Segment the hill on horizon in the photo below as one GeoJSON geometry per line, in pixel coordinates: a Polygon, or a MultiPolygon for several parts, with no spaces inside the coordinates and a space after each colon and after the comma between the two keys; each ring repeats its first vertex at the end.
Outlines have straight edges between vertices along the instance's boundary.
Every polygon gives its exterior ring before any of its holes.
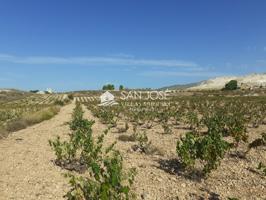
{"type": "Polygon", "coordinates": [[[203,82],[194,82],[196,83],[181,84],[179,84],[167,86],[160,88],[158,89],[161,90],[168,90],[166,89],[170,90],[173,90],[186,89],[197,86],[198,85],[202,83],[203,82]]]}
{"type": "Polygon", "coordinates": [[[165,89],[174,90],[178,90],[182,89],[189,90],[219,90],[223,88],[224,88],[225,84],[229,82],[231,80],[237,80],[238,84],[238,86],[242,89],[246,89],[257,88],[261,87],[266,88],[266,73],[263,73],[259,74],[250,74],[242,76],[225,76],[217,77],[202,81],[193,83],[185,84],[180,84],[162,87],[158,90],[167,90],[165,89]]]}

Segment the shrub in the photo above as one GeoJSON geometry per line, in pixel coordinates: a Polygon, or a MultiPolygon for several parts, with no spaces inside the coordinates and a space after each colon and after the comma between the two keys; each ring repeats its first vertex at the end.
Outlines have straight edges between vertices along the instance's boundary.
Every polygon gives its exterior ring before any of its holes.
{"type": "Polygon", "coordinates": [[[151,143],[148,138],[146,132],[142,132],[144,133],[138,133],[136,136],[136,140],[138,141],[138,145],[142,152],[148,152],[149,146],[150,148],[151,143]]]}
{"type": "Polygon", "coordinates": [[[137,151],[138,150],[143,153],[147,154],[151,154],[154,153],[154,147],[152,147],[151,142],[148,138],[146,132],[137,132],[139,133],[134,133],[133,136],[136,140],[138,144],[133,146],[133,150],[137,151]]]}
{"type": "Polygon", "coordinates": [[[247,132],[245,121],[246,123],[246,121],[244,117],[244,113],[243,113],[238,110],[232,110],[230,107],[230,112],[232,113],[227,113],[225,114],[223,110],[219,110],[212,111],[204,116],[202,121],[204,125],[208,128],[208,132],[215,132],[219,133],[224,136],[229,136],[233,137],[236,148],[238,146],[239,142],[244,141],[242,142],[247,142],[248,137],[247,132]]]}
{"type": "Polygon", "coordinates": [[[227,121],[226,126],[227,126],[229,135],[233,137],[237,146],[239,146],[238,145],[240,141],[247,142],[248,137],[246,128],[244,120],[242,115],[235,114],[234,116],[230,116],[227,121]]]}
{"type": "Polygon", "coordinates": [[[101,109],[97,115],[100,119],[103,124],[108,124],[112,127],[116,127],[117,123],[117,119],[118,120],[115,116],[115,112],[112,110],[111,109],[111,108],[106,107],[102,109],[101,109]]]}
{"type": "Polygon", "coordinates": [[[77,103],[73,113],[72,116],[72,120],[69,124],[70,128],[73,132],[70,135],[70,140],[61,142],[59,135],[54,141],[50,140],[49,139],[49,143],[52,148],[55,152],[56,156],[57,156],[56,163],[61,166],[65,166],[66,164],[78,162],[78,164],[83,164],[84,160],[87,159],[83,156],[87,156],[85,151],[90,151],[91,153],[93,146],[92,130],[91,128],[94,123],[94,121],[90,121],[86,119],[83,118],[83,113],[82,109],[81,104],[77,103]],[[78,158],[77,151],[81,152],[81,153],[78,158]]]}
{"type": "Polygon", "coordinates": [[[72,162],[75,157],[77,149],[75,145],[76,144],[69,143],[65,141],[63,142],[60,141],[60,137],[58,135],[57,137],[54,141],[50,140],[49,139],[49,144],[54,150],[57,158],[56,163],[59,165],[63,165],[72,162]]]}
{"type": "Polygon", "coordinates": [[[123,171],[122,159],[121,155],[117,152],[113,152],[112,156],[104,157],[100,156],[90,164],[90,177],[77,176],[69,174],[66,176],[70,178],[69,184],[70,182],[71,187],[70,191],[64,196],[69,200],[80,199],[84,199],[99,200],[97,199],[105,200],[112,199],[123,200],[123,199],[127,200],[131,199],[135,195],[132,193],[130,193],[130,188],[133,183],[135,174],[136,173],[134,169],[132,169],[125,175],[123,171]]]}
{"type": "Polygon", "coordinates": [[[183,165],[188,168],[193,167],[195,163],[195,161],[197,157],[198,148],[197,145],[199,139],[198,138],[194,133],[190,132],[189,132],[187,133],[186,133],[185,137],[181,138],[181,140],[179,141],[177,141],[177,145],[176,150],[177,154],[180,158],[183,165]]]}
{"type": "Polygon", "coordinates": [[[220,160],[223,159],[224,156],[227,151],[230,147],[230,144],[222,139],[222,137],[219,133],[213,132],[215,133],[211,133],[203,137],[200,141],[198,149],[198,157],[205,162],[204,168],[203,171],[206,174],[210,173],[211,171],[212,170],[217,168],[220,163],[220,160]]]}
{"type": "Polygon", "coordinates": [[[204,164],[203,173],[206,175],[212,171],[210,170],[216,169],[220,162],[220,161],[224,156],[226,152],[230,146],[227,142],[223,140],[221,135],[216,132],[211,132],[203,136],[199,136],[192,132],[188,132],[186,136],[179,141],[177,143],[176,151],[181,160],[181,163],[187,168],[193,168],[196,160],[200,160],[204,164]]]}
{"type": "Polygon", "coordinates": [[[198,113],[190,111],[184,116],[186,117],[185,122],[191,126],[189,128],[194,131],[198,131],[198,130],[200,126],[200,121],[198,117],[198,113]]]}
{"type": "MultiPolygon", "coordinates": [[[[84,120],[83,117],[84,111],[82,109],[82,105],[80,103],[76,103],[76,105],[72,114],[72,119],[70,123],[69,124],[71,130],[74,131],[78,130],[78,129],[83,127],[84,128],[86,122],[87,124],[88,120],[84,120]]],[[[90,128],[90,127],[86,127],[88,131],[90,128]]]]}
{"type": "Polygon", "coordinates": [[[207,128],[208,129],[207,132],[215,132],[222,133],[224,136],[227,135],[226,124],[227,119],[225,119],[224,114],[223,112],[216,111],[212,111],[210,112],[205,114],[202,120],[203,123],[207,128]]]}
{"type": "Polygon", "coordinates": [[[92,126],[94,122],[83,118],[83,112],[80,104],[77,104],[72,115],[72,120],[69,124],[72,131],[70,135],[70,140],[61,142],[59,136],[53,141],[49,139],[49,144],[55,152],[57,158],[56,163],[62,166],[66,164],[76,163],[85,166],[85,170],[89,173],[87,176],[79,176],[71,174],[65,175],[70,178],[69,182],[71,187],[70,191],[65,196],[68,200],[85,199],[90,199],[94,200],[103,199],[101,200],[116,199],[120,200],[127,199],[131,199],[132,195],[130,187],[133,183],[135,173],[135,169],[130,169],[128,173],[123,173],[122,157],[118,151],[114,150],[115,143],[104,149],[103,144],[104,138],[108,131],[108,129],[95,140],[92,135],[92,126]]]}
{"type": "Polygon", "coordinates": [[[236,90],[238,88],[237,81],[236,80],[232,80],[228,82],[225,86],[223,90],[236,90]]]}

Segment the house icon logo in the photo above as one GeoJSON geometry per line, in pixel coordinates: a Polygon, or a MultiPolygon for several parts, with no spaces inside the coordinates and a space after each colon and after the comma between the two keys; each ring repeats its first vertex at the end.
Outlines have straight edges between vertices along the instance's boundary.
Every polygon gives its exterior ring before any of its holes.
{"type": "Polygon", "coordinates": [[[118,105],[118,104],[115,100],[115,98],[113,94],[112,94],[108,91],[107,91],[101,95],[100,98],[101,104],[100,102],[99,106],[107,106],[118,105]]]}

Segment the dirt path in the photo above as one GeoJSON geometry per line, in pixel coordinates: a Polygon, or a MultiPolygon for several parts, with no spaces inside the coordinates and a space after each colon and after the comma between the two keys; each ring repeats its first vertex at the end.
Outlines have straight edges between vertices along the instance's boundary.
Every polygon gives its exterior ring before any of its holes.
{"type": "Polygon", "coordinates": [[[62,108],[59,114],[50,120],[49,120],[12,134],[7,138],[0,141],[0,200],[15,199],[23,200],[21,199],[62,199],[68,188],[67,181],[63,176],[63,172],[60,168],[55,166],[51,161],[55,157],[47,141],[57,135],[63,135],[69,132],[68,126],[64,123],[70,120],[72,111],[75,105],[73,103],[62,108]]]}

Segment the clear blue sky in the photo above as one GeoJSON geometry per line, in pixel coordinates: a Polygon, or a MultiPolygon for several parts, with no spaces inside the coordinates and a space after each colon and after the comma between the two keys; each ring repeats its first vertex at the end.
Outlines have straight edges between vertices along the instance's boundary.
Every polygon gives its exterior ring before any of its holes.
{"type": "Polygon", "coordinates": [[[50,87],[59,90],[97,89],[106,83],[122,84],[128,87],[150,87],[154,88],[174,84],[194,82],[222,75],[237,75],[266,72],[266,0],[223,0],[219,1],[177,0],[92,0],[0,0],[0,88],[43,89],[50,87]]]}

